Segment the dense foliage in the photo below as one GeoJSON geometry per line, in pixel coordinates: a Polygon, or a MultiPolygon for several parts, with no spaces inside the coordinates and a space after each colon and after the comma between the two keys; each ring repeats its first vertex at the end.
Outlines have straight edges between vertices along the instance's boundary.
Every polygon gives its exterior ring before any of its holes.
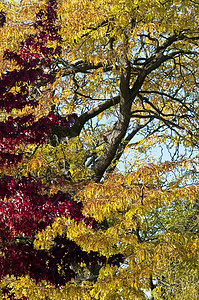
{"type": "MultiPolygon", "coordinates": [[[[93,268],[98,264],[106,264],[106,258],[94,252],[86,253],[76,243],[65,238],[56,237],[53,246],[50,251],[34,249],[33,243],[35,234],[54,222],[56,217],[64,216],[86,225],[94,229],[97,225],[93,218],[82,216],[82,204],[74,201],[68,193],[58,192],[50,196],[47,192],[49,188],[43,185],[41,181],[29,175],[18,180],[13,176],[2,176],[0,184],[0,194],[1,200],[0,204],[1,244],[1,262],[0,273],[1,279],[7,275],[13,275],[17,276],[28,275],[36,281],[46,280],[56,286],[62,286],[75,277],[76,272],[71,267],[77,264],[83,263],[93,268]],[[58,265],[62,270],[62,275],[58,270],[58,265]]],[[[40,80],[44,80],[53,83],[55,77],[51,74],[45,74],[43,67],[52,67],[52,59],[48,58],[48,55],[60,54],[60,46],[55,49],[44,46],[48,40],[60,40],[57,29],[53,23],[56,18],[56,1],[48,1],[46,12],[39,11],[34,27],[41,30],[36,35],[28,37],[25,42],[21,44],[19,55],[7,49],[4,53],[4,60],[14,60],[21,68],[3,74],[0,82],[1,90],[1,109],[10,112],[15,108],[22,109],[27,105],[34,107],[38,105],[37,100],[29,100],[28,84],[40,80]],[[20,91],[15,93],[9,91],[13,86],[17,86],[20,91]],[[34,49],[37,53],[30,53],[34,49]]],[[[66,118],[51,112],[46,116],[41,117],[36,122],[32,114],[14,118],[10,117],[0,123],[1,131],[1,167],[15,165],[23,159],[23,152],[15,156],[15,150],[18,145],[37,144],[44,144],[57,128],[69,128],[74,125],[77,118],[77,114],[71,114],[66,118]]],[[[119,263],[123,257],[115,256],[108,260],[114,265],[119,263]]],[[[9,295],[9,289],[3,289],[3,294],[9,295]]]]}
{"type": "Polygon", "coordinates": [[[199,299],[199,264],[198,143],[199,114],[198,97],[198,43],[199,37],[197,13],[199,5],[193,1],[122,1],[58,0],[36,1],[23,0],[18,3],[13,0],[0,2],[0,49],[1,53],[0,102],[0,269],[0,298],[7,299],[152,299],[199,299]],[[152,155],[157,149],[160,153],[159,162],[152,155]],[[170,153],[170,161],[163,160],[170,153]]]}

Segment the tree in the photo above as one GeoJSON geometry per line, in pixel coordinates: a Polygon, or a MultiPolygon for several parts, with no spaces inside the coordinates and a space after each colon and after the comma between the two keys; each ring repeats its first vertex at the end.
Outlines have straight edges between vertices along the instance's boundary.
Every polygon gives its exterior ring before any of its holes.
{"type": "Polygon", "coordinates": [[[195,1],[141,1],[63,1],[40,1],[2,2],[0,16],[2,50],[0,90],[1,125],[1,166],[2,172],[0,184],[1,210],[1,297],[5,299],[146,299],[148,290],[152,299],[187,299],[198,297],[198,184],[197,180],[198,118],[198,44],[199,36],[197,15],[198,5],[195,1]],[[158,162],[150,160],[149,152],[155,145],[160,147],[164,144],[171,153],[172,162],[158,162]],[[116,166],[125,156],[125,151],[133,153],[133,159],[122,173],[116,166]],[[183,157],[179,155],[182,146],[186,150],[183,157]]]}

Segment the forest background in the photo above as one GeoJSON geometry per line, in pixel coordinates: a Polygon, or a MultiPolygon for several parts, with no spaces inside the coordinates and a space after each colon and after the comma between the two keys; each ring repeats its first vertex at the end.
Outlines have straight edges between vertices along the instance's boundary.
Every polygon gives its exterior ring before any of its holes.
{"type": "Polygon", "coordinates": [[[198,214],[199,210],[198,195],[198,146],[199,134],[198,77],[199,4],[195,1],[131,1],[113,0],[105,1],[90,0],[4,1],[0,2],[0,129],[0,200],[0,295],[2,299],[115,299],[199,299],[199,263],[198,214]],[[170,160],[165,162],[164,149],[171,154],[170,160]],[[160,157],[154,157],[153,148],[159,149],[160,157]]]}

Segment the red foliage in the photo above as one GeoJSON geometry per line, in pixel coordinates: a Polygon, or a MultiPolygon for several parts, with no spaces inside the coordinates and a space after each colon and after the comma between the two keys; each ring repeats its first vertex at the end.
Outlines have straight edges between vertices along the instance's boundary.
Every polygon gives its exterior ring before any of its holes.
{"type": "MultiPolygon", "coordinates": [[[[82,205],[74,201],[69,194],[60,191],[53,195],[48,196],[48,190],[39,179],[35,179],[29,176],[17,180],[10,176],[1,176],[0,183],[0,216],[0,279],[8,274],[18,276],[27,274],[37,282],[44,279],[59,287],[76,276],[73,265],[84,262],[88,268],[93,268],[97,264],[106,264],[106,258],[93,252],[88,253],[84,251],[75,243],[63,237],[56,237],[54,246],[48,251],[34,249],[33,244],[35,233],[53,223],[57,216],[64,216],[69,217],[77,222],[82,222],[94,229],[98,223],[91,217],[84,217],[82,213],[82,205]],[[57,269],[61,266],[61,272],[57,269]]],[[[3,59],[15,61],[20,68],[1,75],[0,84],[0,109],[10,112],[15,108],[21,109],[27,105],[34,107],[38,104],[36,100],[31,100],[27,86],[38,81],[54,83],[53,62],[52,56],[61,55],[59,28],[55,25],[57,4],[55,0],[48,0],[46,11],[40,10],[36,16],[34,27],[39,31],[34,35],[29,36],[21,45],[19,54],[6,50],[3,59]],[[58,41],[56,49],[45,46],[48,40],[58,41]],[[18,93],[14,94],[9,90],[16,85],[20,88],[18,93]],[[47,68],[48,72],[43,71],[47,68]]],[[[23,159],[23,153],[15,153],[16,145],[39,144],[46,143],[50,135],[60,128],[71,128],[77,120],[77,114],[72,114],[65,118],[51,112],[46,116],[42,117],[36,122],[31,114],[21,117],[14,118],[10,117],[5,121],[0,123],[0,167],[15,165],[23,159]]],[[[119,254],[110,258],[108,263],[118,265],[123,260],[119,254]]],[[[8,295],[10,299],[17,300],[14,294],[10,293],[9,288],[4,288],[3,294],[8,295]]],[[[5,14],[0,11],[0,27],[5,23],[5,14]]]]}
{"type": "MultiPolygon", "coordinates": [[[[27,86],[27,85],[38,81],[54,83],[55,77],[51,70],[53,67],[53,63],[52,56],[61,54],[61,47],[58,45],[56,49],[50,47],[46,47],[46,43],[50,40],[56,40],[59,44],[61,39],[58,33],[58,29],[55,23],[57,14],[56,13],[57,6],[56,1],[47,1],[47,11],[45,12],[41,10],[37,15],[34,27],[39,30],[35,35],[30,35],[25,41],[21,43],[20,54],[15,53],[6,49],[3,58],[6,60],[13,60],[20,66],[20,70],[16,69],[7,72],[1,75],[0,84],[0,109],[10,112],[15,108],[21,109],[27,105],[34,107],[38,104],[36,100],[31,100],[27,86]],[[19,93],[13,94],[9,89],[17,84],[20,89],[19,93]],[[48,72],[43,70],[48,67],[48,72]]],[[[31,144],[42,144],[47,142],[49,136],[57,127],[66,128],[73,126],[77,118],[76,114],[69,115],[67,119],[51,112],[47,116],[40,118],[36,123],[34,120],[32,115],[14,118],[9,117],[7,121],[0,122],[0,167],[5,166],[15,165],[22,160],[23,154],[21,153],[17,155],[14,153],[16,146],[20,144],[24,145],[31,144]]]]}
{"type": "MultiPolygon", "coordinates": [[[[74,242],[65,238],[58,237],[54,239],[55,245],[49,251],[43,250],[37,250],[33,248],[32,244],[26,244],[20,243],[6,247],[3,252],[3,254],[0,258],[0,278],[8,274],[18,276],[24,275],[24,274],[28,275],[37,282],[45,280],[53,284],[58,287],[60,287],[64,285],[73,278],[75,278],[76,274],[72,267],[83,262],[84,262],[91,271],[97,265],[101,265],[106,263],[106,256],[100,256],[95,252],[88,253],[84,251],[74,242]],[[58,264],[61,268],[62,272],[58,271],[58,264]]],[[[121,255],[114,255],[110,259],[110,263],[113,265],[119,265],[121,261],[121,255]]]]}
{"type": "Polygon", "coordinates": [[[94,228],[96,224],[93,218],[87,218],[82,215],[81,208],[81,204],[74,201],[69,194],[60,191],[52,196],[42,193],[45,188],[42,184],[40,180],[36,180],[31,177],[24,177],[16,183],[13,177],[5,176],[0,182],[0,198],[3,199],[6,197],[7,201],[0,201],[0,222],[10,231],[9,236],[15,237],[20,234],[28,236],[31,238],[34,233],[45,228],[45,227],[53,222],[56,216],[63,216],[69,217],[77,222],[83,222],[89,226],[94,228]]]}

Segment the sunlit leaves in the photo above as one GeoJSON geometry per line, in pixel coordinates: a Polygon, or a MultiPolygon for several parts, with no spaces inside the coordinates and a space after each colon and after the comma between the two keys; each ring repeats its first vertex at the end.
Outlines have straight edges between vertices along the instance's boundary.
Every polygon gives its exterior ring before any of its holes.
{"type": "Polygon", "coordinates": [[[189,159],[181,159],[178,151],[183,144],[187,151],[198,145],[198,97],[197,93],[198,71],[198,4],[193,1],[133,1],[129,0],[103,1],[31,1],[26,0],[19,3],[2,1],[0,5],[0,33],[2,57],[0,64],[2,69],[0,98],[1,152],[1,252],[2,289],[2,297],[10,299],[13,292],[19,298],[42,299],[147,299],[146,291],[150,290],[155,299],[163,298],[184,299],[190,295],[194,299],[197,292],[198,230],[198,157],[191,154],[189,159]],[[113,161],[100,183],[93,182],[94,165],[113,142],[116,122],[121,119],[122,104],[121,75],[125,69],[124,58],[128,60],[131,69],[129,87],[131,93],[143,74],[145,80],[136,93],[129,108],[130,122],[127,130],[112,152],[119,156],[123,152],[126,141],[126,155],[132,150],[131,160],[126,161],[125,172],[110,172],[117,162],[113,161]],[[157,163],[149,154],[159,145],[165,144],[173,162],[162,162],[157,163]],[[131,140],[127,141],[128,134],[140,128],[131,140]],[[162,62],[157,61],[162,54],[162,62]]]}

